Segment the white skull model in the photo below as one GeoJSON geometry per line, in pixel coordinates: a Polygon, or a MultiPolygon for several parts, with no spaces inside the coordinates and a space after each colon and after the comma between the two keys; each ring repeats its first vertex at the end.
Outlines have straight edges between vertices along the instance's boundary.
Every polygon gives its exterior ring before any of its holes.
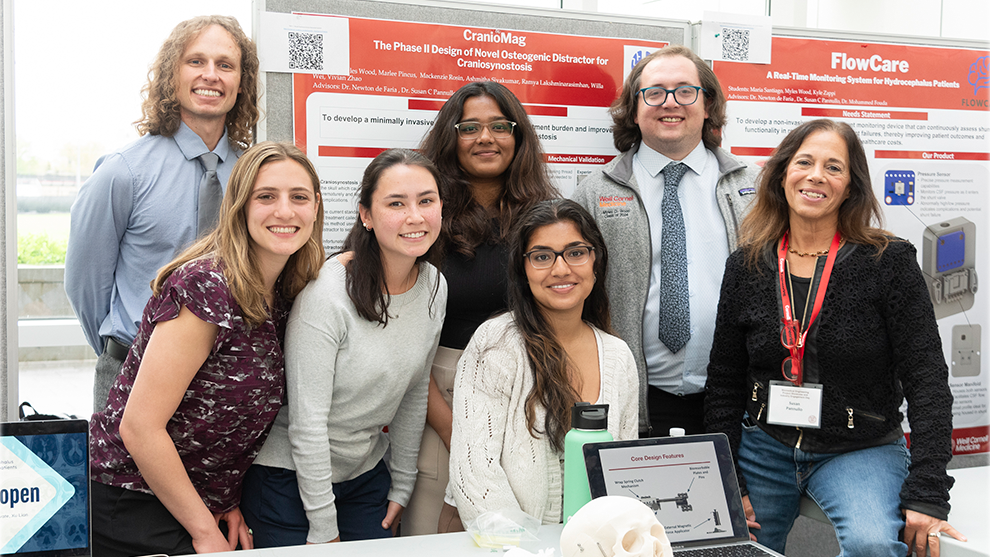
{"type": "Polygon", "coordinates": [[[581,508],[565,525],[560,536],[562,557],[673,557],[672,549],[663,527],[656,518],[652,510],[643,503],[630,497],[614,496],[605,496],[593,500],[581,508]]]}

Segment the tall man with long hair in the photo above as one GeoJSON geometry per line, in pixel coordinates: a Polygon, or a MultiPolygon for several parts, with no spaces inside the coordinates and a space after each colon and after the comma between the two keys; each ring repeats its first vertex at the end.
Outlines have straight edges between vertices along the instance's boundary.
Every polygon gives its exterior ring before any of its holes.
{"type": "Polygon", "coordinates": [[[726,258],[736,246],[736,229],[752,198],[756,171],[719,148],[727,103],[717,77],[703,60],[685,46],[670,45],[641,60],[625,80],[621,94],[610,106],[614,144],[620,155],[578,184],[573,197],[596,218],[612,257],[613,267],[606,285],[612,305],[612,326],[635,354],[640,375],[640,435],[667,435],[671,427],[683,428],[688,433],[704,433],[703,400],[720,284],[726,258]]]}
{"type": "Polygon", "coordinates": [[[203,16],[181,22],[165,40],[151,68],[143,92],[142,118],[135,123],[142,138],[101,160],[92,176],[84,183],[71,210],[71,226],[65,273],[65,290],[89,343],[98,355],[94,388],[94,413],[103,410],[111,384],[120,371],[151,293],[150,283],[160,267],[172,260],[177,253],[215,226],[220,201],[235,162],[252,141],[252,129],[259,119],[257,81],[260,67],[255,46],[233,17],[203,16]]]}

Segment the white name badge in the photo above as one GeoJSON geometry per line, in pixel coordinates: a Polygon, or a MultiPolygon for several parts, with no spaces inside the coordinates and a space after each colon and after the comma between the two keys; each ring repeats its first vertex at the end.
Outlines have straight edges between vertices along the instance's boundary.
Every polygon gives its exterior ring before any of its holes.
{"type": "Polygon", "coordinates": [[[770,387],[767,422],[771,424],[820,429],[822,390],[822,384],[805,384],[799,388],[789,381],[770,381],[770,387]]]}

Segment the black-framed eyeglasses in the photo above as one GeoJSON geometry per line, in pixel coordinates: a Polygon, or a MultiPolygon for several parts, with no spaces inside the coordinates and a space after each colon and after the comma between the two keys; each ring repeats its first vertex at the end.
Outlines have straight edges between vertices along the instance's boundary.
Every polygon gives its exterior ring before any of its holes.
{"type": "Polygon", "coordinates": [[[552,267],[555,263],[558,257],[563,257],[566,264],[573,266],[577,266],[585,264],[589,261],[591,253],[594,249],[592,246],[573,246],[560,251],[556,251],[548,249],[536,249],[524,254],[534,269],[544,269],[552,267]]]}
{"type": "Polygon", "coordinates": [[[660,106],[664,104],[670,94],[673,94],[676,103],[683,106],[692,105],[697,101],[700,92],[707,92],[707,90],[699,86],[691,86],[685,85],[672,89],[667,89],[657,86],[640,89],[639,93],[641,94],[645,103],[650,106],[660,106]]]}
{"type": "Polygon", "coordinates": [[[487,128],[489,132],[493,137],[500,138],[504,138],[512,135],[517,122],[505,120],[498,120],[486,124],[471,121],[454,124],[460,138],[475,138],[481,135],[483,130],[487,128]]]}

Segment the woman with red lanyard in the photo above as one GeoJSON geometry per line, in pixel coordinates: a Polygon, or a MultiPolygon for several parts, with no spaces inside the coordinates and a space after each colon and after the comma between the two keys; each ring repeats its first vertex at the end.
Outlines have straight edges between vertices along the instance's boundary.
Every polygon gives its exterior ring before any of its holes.
{"type": "Polygon", "coordinates": [[[917,261],[915,247],[872,225],[881,221],[881,210],[872,190],[865,152],[855,133],[847,124],[815,119],[794,129],[773,153],[760,175],[756,202],[741,226],[741,248],[726,261],[706,390],[706,427],[727,434],[734,450],[745,507],[757,541],[782,553],[803,494],[815,500],[832,522],[843,555],[904,557],[913,549],[923,556],[927,547],[937,557],[939,532],[964,539],[947,521],[950,479],[945,468],[951,456],[952,402],[940,337],[928,291],[917,261]],[[899,406],[907,397],[912,447],[906,449],[899,406]]]}

